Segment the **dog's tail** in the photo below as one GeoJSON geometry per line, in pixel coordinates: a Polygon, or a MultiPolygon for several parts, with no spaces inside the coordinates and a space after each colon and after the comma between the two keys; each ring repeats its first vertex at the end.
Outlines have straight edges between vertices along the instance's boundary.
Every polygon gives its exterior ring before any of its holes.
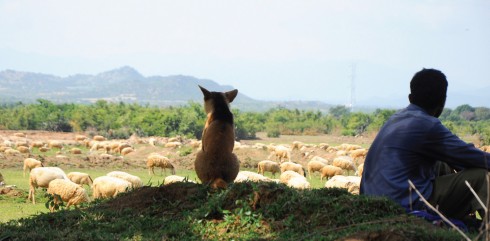
{"type": "Polygon", "coordinates": [[[212,181],[211,182],[210,186],[212,187],[210,188],[217,189],[226,189],[228,184],[221,178],[217,178],[212,181]]]}

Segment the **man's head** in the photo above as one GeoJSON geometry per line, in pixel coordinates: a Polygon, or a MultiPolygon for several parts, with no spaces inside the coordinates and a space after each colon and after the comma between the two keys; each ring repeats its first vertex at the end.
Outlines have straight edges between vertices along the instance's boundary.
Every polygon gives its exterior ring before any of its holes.
{"type": "Polygon", "coordinates": [[[439,117],[443,110],[445,104],[447,88],[448,84],[446,77],[441,71],[434,69],[425,69],[425,68],[415,74],[412,79],[410,83],[410,88],[411,92],[409,95],[409,99],[410,103],[420,106],[430,114],[436,117],[439,117]]]}

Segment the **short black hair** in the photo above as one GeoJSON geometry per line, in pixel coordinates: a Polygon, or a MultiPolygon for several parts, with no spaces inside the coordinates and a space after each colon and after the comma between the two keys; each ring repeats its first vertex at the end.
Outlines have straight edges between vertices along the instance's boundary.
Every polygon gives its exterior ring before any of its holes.
{"type": "Polygon", "coordinates": [[[410,97],[410,102],[419,106],[425,109],[431,109],[435,108],[439,105],[445,102],[448,83],[445,75],[441,71],[434,69],[425,69],[425,68],[415,74],[412,79],[410,83],[410,88],[411,92],[410,97]]]}

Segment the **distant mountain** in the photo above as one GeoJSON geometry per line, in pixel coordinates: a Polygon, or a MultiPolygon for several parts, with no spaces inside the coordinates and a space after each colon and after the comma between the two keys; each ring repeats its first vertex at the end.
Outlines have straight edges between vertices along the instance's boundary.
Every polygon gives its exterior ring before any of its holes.
{"type": "MultiPolygon", "coordinates": [[[[181,75],[167,76],[155,76],[145,77],[136,70],[127,66],[94,75],[79,74],[66,77],[61,77],[39,73],[23,72],[12,70],[7,70],[0,72],[0,102],[14,102],[21,101],[25,103],[34,102],[38,99],[46,99],[58,103],[93,103],[98,100],[106,100],[112,102],[121,102],[147,104],[154,106],[173,106],[184,105],[192,101],[201,103],[203,97],[198,84],[212,91],[228,91],[234,89],[232,86],[222,85],[210,80],[181,75]]],[[[263,101],[255,100],[240,92],[231,106],[244,111],[265,111],[271,108],[278,107],[293,109],[322,111],[327,112],[331,105],[318,101],[263,101]]]]}

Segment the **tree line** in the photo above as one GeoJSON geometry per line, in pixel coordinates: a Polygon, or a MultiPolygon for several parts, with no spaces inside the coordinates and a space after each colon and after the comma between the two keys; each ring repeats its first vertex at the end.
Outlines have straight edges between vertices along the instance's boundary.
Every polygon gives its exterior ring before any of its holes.
{"type": "MultiPolygon", "coordinates": [[[[180,135],[192,138],[200,138],[207,116],[201,103],[192,102],[180,107],[158,107],[133,103],[129,104],[123,102],[115,103],[99,100],[92,105],[69,103],[56,104],[48,100],[38,99],[35,103],[29,104],[19,103],[1,104],[0,109],[0,129],[15,130],[34,130],[95,133],[105,135],[110,138],[128,138],[133,134],[140,136],[171,136],[180,135]]],[[[335,106],[330,109],[328,113],[317,111],[293,110],[280,107],[273,108],[266,112],[242,112],[237,109],[232,109],[236,128],[236,135],[238,139],[255,139],[257,132],[266,132],[269,137],[277,137],[281,135],[298,135],[337,134],[349,136],[355,136],[376,133],[387,120],[397,110],[391,109],[376,109],[373,113],[353,112],[344,106],[335,106]]],[[[479,135],[482,146],[490,144],[490,109],[485,107],[475,107],[465,104],[453,109],[445,108],[440,118],[444,125],[459,136],[470,135],[479,135]]]]}

